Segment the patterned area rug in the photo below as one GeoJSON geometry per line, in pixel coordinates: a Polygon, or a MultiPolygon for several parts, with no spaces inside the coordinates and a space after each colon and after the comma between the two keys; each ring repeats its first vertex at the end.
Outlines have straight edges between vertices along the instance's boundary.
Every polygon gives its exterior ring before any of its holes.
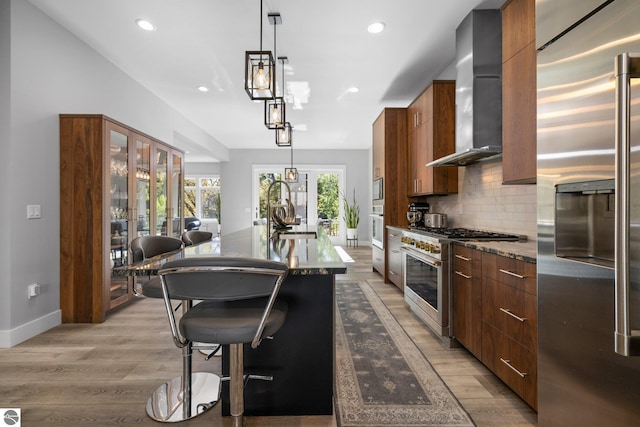
{"type": "Polygon", "coordinates": [[[338,425],[342,427],[379,426],[470,426],[475,425],[427,360],[404,331],[371,287],[366,282],[336,282],[336,405],[338,425]]]}

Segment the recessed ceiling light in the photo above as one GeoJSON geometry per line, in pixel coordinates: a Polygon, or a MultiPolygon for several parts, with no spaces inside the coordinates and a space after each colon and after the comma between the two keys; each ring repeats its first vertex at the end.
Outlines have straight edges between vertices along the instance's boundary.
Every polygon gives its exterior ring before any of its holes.
{"type": "Polygon", "coordinates": [[[354,86],[350,87],[346,90],[350,93],[355,93],[359,92],[359,88],[354,86]]]}
{"type": "Polygon", "coordinates": [[[140,28],[146,31],[154,31],[156,28],[152,23],[147,20],[143,19],[137,19],[135,22],[140,28]]]}
{"type": "Polygon", "coordinates": [[[370,24],[367,29],[369,33],[373,34],[377,34],[381,32],[386,28],[386,24],[383,22],[377,22],[370,24]]]}
{"type": "Polygon", "coordinates": [[[203,92],[207,92],[209,91],[208,87],[204,86],[198,86],[198,91],[203,92]]]}

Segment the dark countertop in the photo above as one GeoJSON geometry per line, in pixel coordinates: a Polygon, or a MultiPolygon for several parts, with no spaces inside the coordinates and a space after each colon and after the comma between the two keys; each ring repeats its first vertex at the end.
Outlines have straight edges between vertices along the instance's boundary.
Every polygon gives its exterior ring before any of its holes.
{"type": "Polygon", "coordinates": [[[296,226],[291,230],[303,232],[317,232],[317,239],[298,238],[294,239],[268,239],[266,225],[255,226],[222,236],[218,239],[187,247],[174,252],[145,260],[128,266],[117,267],[112,270],[114,276],[126,276],[130,275],[141,276],[157,275],[158,270],[168,261],[189,257],[210,256],[226,256],[249,257],[281,261],[289,264],[289,275],[325,275],[342,274],[346,272],[346,267],[322,227],[310,226],[296,226]]]}
{"type": "MultiPolygon", "coordinates": [[[[533,240],[528,240],[523,242],[501,241],[466,241],[452,240],[453,243],[465,246],[471,248],[527,262],[533,263],[537,263],[537,241],[533,240]]],[[[406,227],[396,226],[386,226],[400,231],[410,231],[420,233],[418,230],[410,230],[406,227]]]]}

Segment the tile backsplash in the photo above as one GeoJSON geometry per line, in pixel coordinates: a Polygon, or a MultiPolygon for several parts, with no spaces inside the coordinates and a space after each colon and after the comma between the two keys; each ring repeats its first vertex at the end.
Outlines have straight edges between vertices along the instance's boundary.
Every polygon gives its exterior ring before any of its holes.
{"type": "Polygon", "coordinates": [[[450,227],[462,227],[526,235],[529,240],[537,240],[536,212],[536,185],[502,185],[502,161],[484,161],[465,167],[459,167],[459,193],[447,196],[431,197],[428,200],[431,206],[431,212],[446,213],[450,227]]]}

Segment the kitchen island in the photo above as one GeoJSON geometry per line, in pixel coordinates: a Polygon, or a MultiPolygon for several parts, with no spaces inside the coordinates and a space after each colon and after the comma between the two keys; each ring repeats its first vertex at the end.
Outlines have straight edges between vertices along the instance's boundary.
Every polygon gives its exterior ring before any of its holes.
{"type": "MultiPolygon", "coordinates": [[[[264,340],[257,349],[252,349],[248,343],[244,348],[245,374],[273,375],[273,381],[254,380],[247,383],[245,390],[245,414],[250,416],[263,415],[327,415],[333,413],[334,351],[334,311],[335,275],[345,273],[346,267],[322,228],[311,227],[293,228],[300,234],[283,236],[288,238],[273,238],[264,226],[256,226],[225,235],[219,239],[184,248],[165,256],[161,256],[115,270],[113,274],[145,276],[155,275],[167,261],[188,257],[217,256],[234,256],[276,260],[289,264],[289,273],[278,296],[287,302],[289,307],[286,322],[272,340],[264,340]]],[[[223,415],[229,415],[228,383],[223,381],[223,415]]],[[[223,375],[228,375],[229,362],[226,356],[229,352],[223,351],[223,375]]]]}

